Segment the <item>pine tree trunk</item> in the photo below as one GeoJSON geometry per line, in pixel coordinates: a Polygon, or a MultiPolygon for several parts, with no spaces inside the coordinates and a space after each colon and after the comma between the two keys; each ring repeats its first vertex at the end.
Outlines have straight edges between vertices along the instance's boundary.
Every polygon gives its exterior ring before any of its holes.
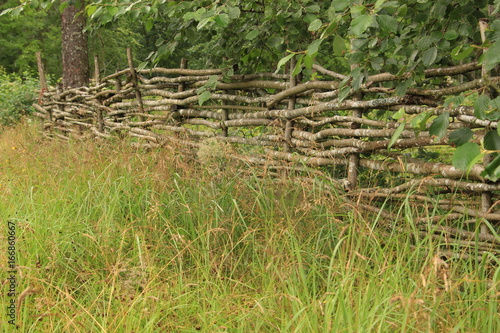
{"type": "Polygon", "coordinates": [[[80,9],[72,5],[68,5],[64,10],[62,14],[62,51],[63,73],[63,88],[66,89],[87,85],[89,81],[89,65],[87,41],[87,37],[83,30],[85,26],[85,18],[83,14],[78,15],[80,9]]]}

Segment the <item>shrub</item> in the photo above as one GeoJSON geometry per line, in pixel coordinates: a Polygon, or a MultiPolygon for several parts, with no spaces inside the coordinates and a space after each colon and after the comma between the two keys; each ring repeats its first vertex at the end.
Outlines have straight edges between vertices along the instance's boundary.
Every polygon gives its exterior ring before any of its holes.
{"type": "Polygon", "coordinates": [[[31,114],[34,110],[32,105],[35,101],[37,96],[37,91],[39,87],[38,81],[31,75],[27,73],[20,74],[6,73],[4,69],[0,67],[0,126],[8,126],[17,123],[22,116],[31,114]]]}

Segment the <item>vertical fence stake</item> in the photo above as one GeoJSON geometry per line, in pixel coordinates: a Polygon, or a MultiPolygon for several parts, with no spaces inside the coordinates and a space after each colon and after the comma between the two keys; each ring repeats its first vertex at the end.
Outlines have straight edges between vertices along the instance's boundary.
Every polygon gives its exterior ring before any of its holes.
{"type": "MultiPolygon", "coordinates": [[[[358,185],[358,178],[359,158],[359,154],[354,153],[349,155],[348,161],[347,180],[348,180],[347,185],[347,190],[355,190],[358,185]]],[[[353,101],[358,101],[362,100],[362,91],[357,91],[352,98],[353,101]]],[[[362,117],[362,109],[353,109],[353,117],[360,118],[362,117]]],[[[356,129],[360,127],[358,123],[351,123],[351,129],[356,129]]],[[[357,64],[351,65],[351,71],[360,66],[357,64]]],[[[352,40],[351,43],[352,46],[352,40]]]]}
{"type": "Polygon", "coordinates": [[[95,86],[98,86],[100,83],[100,72],[99,63],[99,59],[98,55],[95,55],[94,58],[94,76],[95,86]]]}
{"type": "MultiPolygon", "coordinates": [[[[188,60],[186,58],[182,58],[181,61],[180,65],[180,69],[187,69],[188,65],[188,60]]],[[[178,85],[178,92],[183,92],[185,89],[185,84],[186,83],[182,82],[178,85]]]]}
{"type": "MultiPolygon", "coordinates": [[[[481,209],[483,213],[488,213],[492,205],[492,192],[481,192],[481,209]]],[[[486,37],[485,33],[488,28],[489,24],[488,23],[488,19],[479,19],[479,25],[481,38],[483,43],[486,41],[486,37]]],[[[481,75],[482,79],[489,79],[489,73],[486,68],[484,62],[482,66],[481,75]]],[[[492,156],[488,154],[484,156],[483,161],[483,165],[486,167],[492,160],[492,156]]],[[[480,232],[482,234],[488,234],[489,232],[488,227],[483,223],[481,223],[480,232]]],[[[488,89],[482,93],[491,97],[488,89]]],[[[487,50],[483,50],[484,53],[487,50]]]]}
{"type": "MultiPolygon", "coordinates": [[[[224,137],[228,137],[228,128],[226,124],[226,121],[229,120],[229,114],[230,110],[226,108],[222,108],[221,111],[221,135],[224,137]]],[[[227,105],[232,105],[232,101],[228,101],[230,100],[226,101],[227,105]]],[[[224,56],[223,59],[224,62],[227,62],[228,58],[224,56]]],[[[227,93],[230,94],[231,94],[231,90],[228,90],[227,93]]]]}
{"type": "MultiPolygon", "coordinates": [[[[293,146],[292,142],[292,138],[293,124],[294,126],[293,120],[289,120],[286,122],[284,134],[285,138],[285,152],[290,152],[293,146]]],[[[293,74],[296,64],[295,58],[291,58],[289,64],[289,89],[297,85],[297,78],[293,74]]],[[[289,97],[288,104],[288,110],[292,110],[295,108],[296,100],[296,95],[289,97]]]]}
{"type": "MultiPolygon", "coordinates": [[[[170,116],[176,121],[180,122],[180,115],[178,109],[182,108],[182,106],[176,105],[170,105],[170,112],[171,110],[170,116]]],[[[188,61],[186,58],[182,58],[180,62],[180,69],[187,69],[188,67],[188,61]]],[[[179,92],[184,92],[186,87],[184,82],[180,82],[178,85],[177,90],[179,92]]],[[[175,136],[177,136],[177,133],[175,133],[175,136]]]]}
{"type": "MultiPolygon", "coordinates": [[[[115,79],[115,86],[116,94],[120,94],[120,93],[122,89],[122,83],[120,77],[117,76],[115,79]]],[[[117,73],[120,70],[116,70],[117,73]]]]}
{"type": "MultiPolygon", "coordinates": [[[[44,94],[48,89],[43,63],[42,59],[41,52],[36,52],[37,64],[39,76],[40,84],[40,92],[38,104],[42,104],[43,102],[44,94]]],[[[49,109],[49,121],[53,121],[52,109],[49,109]]]]}
{"type": "MultiPolygon", "coordinates": [[[[141,93],[138,87],[138,83],[137,74],[133,63],[133,59],[132,52],[131,48],[127,48],[127,56],[132,82],[134,87],[139,108],[139,112],[142,113],[144,112],[143,103],[141,93]]],[[[141,119],[143,119],[144,120],[142,116],[141,119]]]]}
{"type": "MultiPolygon", "coordinates": [[[[347,182],[348,190],[355,190],[358,185],[358,178],[359,158],[359,154],[353,153],[349,155],[347,175],[348,184],[347,182]]],[[[353,117],[362,118],[362,110],[358,109],[353,109],[353,117]]],[[[353,96],[352,100],[358,100],[358,101],[362,99],[362,92],[358,92],[353,96]]],[[[350,128],[354,129],[359,128],[359,123],[352,123],[350,128]]]]}
{"type": "MultiPolygon", "coordinates": [[[[222,110],[222,131],[221,133],[223,137],[228,137],[228,128],[225,124],[225,123],[229,118],[229,110],[225,108],[223,109],[222,110]]],[[[229,100],[227,103],[230,104],[229,100]]]]}
{"type": "MultiPolygon", "coordinates": [[[[100,84],[100,73],[99,62],[99,58],[96,54],[94,57],[94,82],[97,88],[100,84]]],[[[103,113],[102,109],[98,107],[96,112],[97,118],[98,131],[101,133],[105,132],[104,131],[104,126],[103,113]]],[[[101,99],[97,98],[96,101],[97,105],[102,105],[101,99]]]]}
{"type": "Polygon", "coordinates": [[[45,73],[42,59],[41,54],[41,52],[36,52],[37,63],[39,76],[40,82],[41,93],[43,94],[47,89],[47,85],[45,73]]]}

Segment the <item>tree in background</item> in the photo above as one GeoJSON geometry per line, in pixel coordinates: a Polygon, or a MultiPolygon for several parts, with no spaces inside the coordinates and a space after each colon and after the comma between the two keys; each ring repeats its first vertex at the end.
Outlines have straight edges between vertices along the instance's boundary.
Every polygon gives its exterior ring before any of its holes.
{"type": "Polygon", "coordinates": [[[62,14],[61,18],[62,26],[62,61],[63,75],[62,80],[64,89],[66,89],[88,85],[89,81],[89,59],[88,52],[87,35],[84,29],[86,25],[86,19],[82,12],[83,5],[83,1],[72,3],[68,0],[62,1],[62,14]]]}
{"type": "MultiPolygon", "coordinates": [[[[63,2],[26,3],[19,7],[19,0],[8,0],[0,6],[0,12],[12,15],[0,15],[0,66],[8,73],[36,72],[36,52],[41,52],[44,58],[46,70],[52,77],[57,79],[62,77],[63,62],[62,57],[62,22],[63,12],[69,3],[63,2]]],[[[96,54],[99,59],[100,67],[106,75],[127,66],[126,48],[132,45],[140,45],[144,29],[143,25],[132,24],[127,18],[118,18],[113,24],[91,29],[87,26],[83,26],[87,36],[88,62],[92,63],[96,54]]],[[[138,53],[138,57],[142,56],[146,57],[150,51],[144,48],[142,53],[138,53]]],[[[68,56],[68,67],[73,65],[73,58],[68,56]]],[[[80,12],[79,16],[86,18],[85,13],[80,12]]],[[[67,19],[67,23],[74,23],[73,19],[67,19]]],[[[72,50],[68,49],[66,53],[70,54],[72,50]]],[[[65,38],[72,37],[70,33],[65,38]]],[[[77,2],[73,7],[78,8],[77,2]]]]}

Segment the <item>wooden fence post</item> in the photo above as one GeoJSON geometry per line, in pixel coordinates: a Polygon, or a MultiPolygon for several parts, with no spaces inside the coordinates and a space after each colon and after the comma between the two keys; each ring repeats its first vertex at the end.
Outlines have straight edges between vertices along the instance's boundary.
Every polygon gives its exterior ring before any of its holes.
{"type": "MultiPolygon", "coordinates": [[[[94,57],[94,82],[97,88],[100,84],[100,73],[99,62],[99,58],[96,54],[94,57]]],[[[98,128],[97,128],[100,133],[104,133],[104,124],[103,113],[102,109],[98,107],[96,112],[97,116],[97,122],[98,128]]],[[[97,105],[102,105],[101,101],[98,97],[96,100],[97,105]]]]}
{"type": "MultiPolygon", "coordinates": [[[[286,145],[285,143],[285,152],[290,152],[293,146],[292,142],[292,138],[293,124],[294,126],[293,120],[288,120],[285,125],[285,129],[284,133],[286,145]]],[[[289,64],[289,89],[297,85],[297,78],[293,74],[296,64],[295,58],[291,58],[289,64]]],[[[295,108],[296,100],[296,96],[289,96],[288,105],[288,110],[292,110],[295,108]]]]}
{"type": "MultiPolygon", "coordinates": [[[[188,60],[186,58],[182,58],[181,61],[180,65],[180,69],[187,69],[188,67],[188,60]]],[[[178,92],[183,92],[185,89],[185,84],[186,83],[182,82],[178,85],[178,92]]]]}
{"type": "Polygon", "coordinates": [[[94,76],[95,86],[98,86],[100,83],[100,72],[99,63],[99,59],[98,55],[95,55],[94,58],[94,76]]]}
{"type": "MultiPolygon", "coordinates": [[[[351,153],[353,154],[349,154],[348,166],[347,175],[348,185],[348,190],[355,190],[358,185],[358,178],[359,158],[359,154],[355,153],[351,153]]],[[[362,109],[353,109],[353,117],[362,118],[362,109]]],[[[359,90],[352,98],[352,100],[358,100],[358,101],[362,99],[362,94],[359,90]]],[[[351,129],[355,129],[359,128],[359,123],[351,123],[351,129]]]]}
{"type": "MultiPolygon", "coordinates": [[[[225,124],[225,123],[229,118],[229,110],[225,108],[223,108],[222,111],[222,122],[223,124],[222,129],[222,133],[221,133],[223,137],[228,137],[228,128],[225,124]]],[[[229,104],[230,104],[230,102],[226,102],[229,104]]]]}
{"type": "MultiPolygon", "coordinates": [[[[43,102],[44,94],[48,89],[43,63],[42,59],[41,52],[36,52],[37,64],[39,76],[40,84],[40,92],[38,104],[42,104],[43,102]]],[[[53,113],[51,107],[49,110],[49,121],[53,121],[53,113]]]]}
{"type": "Polygon", "coordinates": [[[133,59],[132,52],[131,48],[127,48],[127,55],[128,63],[130,71],[132,83],[134,87],[136,95],[136,97],[139,109],[139,112],[142,113],[144,112],[143,103],[141,93],[138,87],[138,83],[137,74],[133,63],[133,59]]]}
{"type": "MultiPolygon", "coordinates": [[[[483,213],[488,213],[492,205],[492,192],[481,192],[481,208],[483,213]]],[[[481,38],[483,43],[486,41],[486,37],[485,33],[488,28],[489,24],[488,23],[488,19],[479,19],[479,25],[481,38]]],[[[483,61],[481,72],[481,78],[484,80],[488,80],[489,76],[489,73],[486,68],[483,61]]],[[[492,156],[488,154],[484,156],[483,161],[483,165],[486,167],[492,160],[492,156]]],[[[482,234],[488,234],[489,232],[488,227],[483,223],[481,223],[480,232],[482,234]]],[[[490,97],[491,97],[487,86],[486,89],[483,93],[490,97]]],[[[483,50],[484,53],[487,50],[483,50]]]]}
{"type": "MultiPolygon", "coordinates": [[[[348,180],[347,185],[347,190],[355,190],[358,185],[358,178],[359,158],[359,154],[355,153],[351,153],[353,154],[349,154],[348,162],[347,179],[348,180]]],[[[362,100],[362,91],[357,91],[352,97],[352,101],[358,101],[362,100]]],[[[362,109],[355,109],[352,111],[353,117],[360,118],[362,117],[362,109]]],[[[360,127],[359,123],[354,123],[354,121],[351,125],[351,129],[356,129],[360,127]]],[[[357,64],[351,65],[351,71],[360,66],[357,64]]],[[[355,49],[353,46],[353,41],[351,41],[351,45],[354,53],[355,49]]]]}
{"type": "Polygon", "coordinates": [[[46,91],[48,87],[47,85],[44,68],[42,59],[41,54],[41,52],[36,52],[37,64],[40,82],[40,86],[42,94],[46,91]]]}
{"type": "MultiPolygon", "coordinates": [[[[228,128],[226,125],[226,121],[229,120],[229,112],[230,110],[226,108],[222,108],[221,111],[221,135],[224,137],[228,137],[228,128]]],[[[224,63],[226,63],[228,59],[227,57],[223,56],[222,59],[224,63]]],[[[225,104],[230,105],[233,103],[231,101],[227,101],[221,103],[225,104]]],[[[228,90],[227,93],[231,95],[231,90],[228,90]]]]}

